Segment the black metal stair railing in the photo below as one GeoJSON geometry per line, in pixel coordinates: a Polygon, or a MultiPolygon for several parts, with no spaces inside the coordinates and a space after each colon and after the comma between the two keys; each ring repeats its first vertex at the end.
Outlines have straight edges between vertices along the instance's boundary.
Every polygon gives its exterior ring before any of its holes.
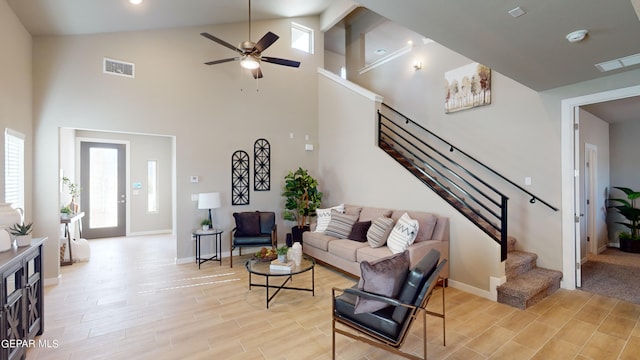
{"type": "Polygon", "coordinates": [[[507,209],[508,197],[502,193],[477,174],[478,170],[487,171],[531,197],[530,203],[538,201],[555,211],[559,210],[521,187],[453,145],[387,105],[382,103],[382,107],[378,112],[378,145],[426,185],[457,209],[472,222],[501,245],[501,262],[507,258],[507,209]],[[437,150],[445,145],[450,153],[457,152],[469,161],[463,166],[444,151],[437,150]]]}

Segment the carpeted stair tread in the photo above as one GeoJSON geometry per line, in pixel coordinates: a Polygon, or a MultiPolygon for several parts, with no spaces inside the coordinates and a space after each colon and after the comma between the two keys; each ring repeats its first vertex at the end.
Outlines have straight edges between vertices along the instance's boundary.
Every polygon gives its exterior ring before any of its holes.
{"type": "Polygon", "coordinates": [[[560,281],[562,277],[562,273],[558,271],[541,268],[535,268],[508,281],[497,288],[498,292],[498,302],[508,304],[523,309],[533,305],[557,290],[560,285],[560,281]]]}
{"type": "Polygon", "coordinates": [[[533,269],[536,268],[537,254],[515,250],[508,253],[507,261],[506,259],[505,264],[505,274],[508,280],[512,279],[533,269]]]}

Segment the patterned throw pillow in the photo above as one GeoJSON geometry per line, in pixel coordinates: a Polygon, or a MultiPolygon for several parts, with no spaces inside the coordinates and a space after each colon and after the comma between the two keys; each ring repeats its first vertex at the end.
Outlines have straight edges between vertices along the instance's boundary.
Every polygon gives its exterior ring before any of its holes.
{"type": "Polygon", "coordinates": [[[373,221],[370,227],[367,232],[367,240],[370,247],[375,248],[384,246],[387,240],[388,236],[392,229],[393,219],[386,217],[379,217],[373,221]]]}
{"type": "Polygon", "coordinates": [[[341,239],[346,239],[350,234],[353,226],[357,220],[356,216],[344,214],[338,212],[334,210],[331,215],[331,219],[324,233],[326,235],[335,237],[341,239]]]}
{"type": "Polygon", "coordinates": [[[389,235],[387,241],[388,248],[395,254],[405,251],[415,241],[419,228],[419,224],[417,220],[411,219],[407,213],[404,213],[398,220],[389,235]]]}
{"type": "MultiPolygon", "coordinates": [[[[410,261],[409,252],[406,251],[400,254],[397,254],[371,262],[363,261],[360,263],[361,273],[361,277],[358,285],[358,289],[371,293],[388,297],[396,298],[408,274],[410,261]]],[[[354,312],[356,314],[374,312],[390,305],[362,297],[357,297],[354,312]]]]}
{"type": "Polygon", "coordinates": [[[331,219],[331,210],[335,210],[340,213],[344,213],[345,212],[344,208],[344,204],[341,204],[330,208],[322,209],[316,209],[316,213],[317,219],[315,231],[316,232],[324,233],[331,219]]]}

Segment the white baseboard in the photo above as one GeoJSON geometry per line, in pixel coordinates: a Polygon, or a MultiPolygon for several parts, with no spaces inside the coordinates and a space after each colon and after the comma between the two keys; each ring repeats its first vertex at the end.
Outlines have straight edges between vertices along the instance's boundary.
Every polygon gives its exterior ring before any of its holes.
{"type": "Polygon", "coordinates": [[[497,300],[497,296],[496,294],[496,299],[492,299],[491,297],[491,293],[488,291],[477,288],[451,279],[449,279],[448,282],[449,286],[481,297],[491,300],[495,301],[497,300]]]}
{"type": "Polygon", "coordinates": [[[44,286],[54,286],[59,284],[60,283],[61,275],[56,276],[58,277],[50,278],[44,278],[43,285],[44,286]]]}

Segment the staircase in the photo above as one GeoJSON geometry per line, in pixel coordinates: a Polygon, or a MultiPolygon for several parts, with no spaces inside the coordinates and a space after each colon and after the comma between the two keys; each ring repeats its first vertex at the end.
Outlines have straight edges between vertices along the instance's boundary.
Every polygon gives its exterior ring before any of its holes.
{"type": "Polygon", "coordinates": [[[378,146],[424,184],[431,189],[500,245],[501,249],[501,261],[505,261],[506,282],[498,287],[498,302],[504,303],[523,309],[536,303],[559,288],[562,272],[536,267],[537,255],[515,250],[516,239],[507,235],[507,197],[484,179],[496,177],[519,189],[531,197],[529,202],[533,204],[538,201],[556,212],[557,209],[496,172],[443,139],[383,103],[386,113],[378,112],[378,146]],[[464,166],[459,163],[460,159],[468,161],[464,166]],[[483,174],[482,178],[475,172],[479,169],[483,174]],[[476,169],[473,173],[465,166],[476,169]]]}
{"type": "Polygon", "coordinates": [[[562,272],[537,267],[537,254],[515,250],[516,239],[509,237],[508,244],[508,255],[505,264],[505,270],[507,281],[503,284],[497,287],[498,297],[498,302],[510,305],[519,308],[523,310],[535,304],[559,289],[562,276],[562,272]]]}

